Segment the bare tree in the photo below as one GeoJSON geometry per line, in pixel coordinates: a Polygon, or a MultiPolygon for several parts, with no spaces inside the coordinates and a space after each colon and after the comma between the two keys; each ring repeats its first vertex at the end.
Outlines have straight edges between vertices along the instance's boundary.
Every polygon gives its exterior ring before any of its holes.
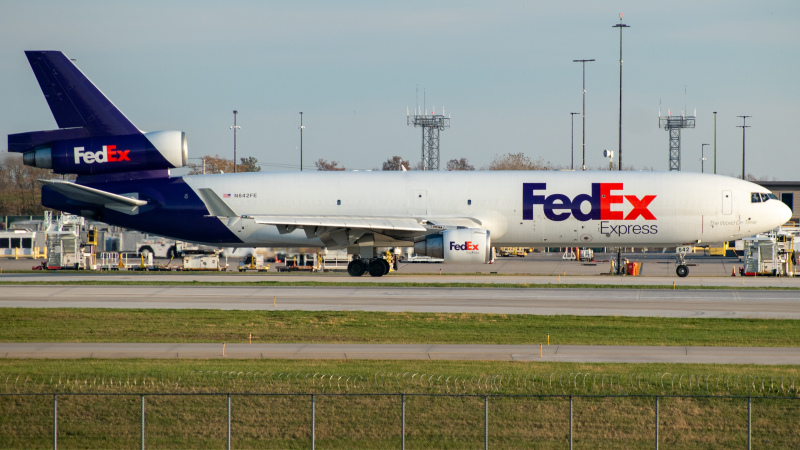
{"type": "MultiPolygon", "coordinates": [[[[232,159],[223,158],[218,155],[203,157],[205,164],[205,174],[228,173],[233,173],[233,163],[232,159]]],[[[258,172],[262,169],[257,164],[257,159],[254,157],[243,157],[240,164],[237,165],[237,172],[258,172]]],[[[203,174],[204,165],[201,161],[200,163],[189,163],[187,166],[191,169],[189,175],[203,174]]]]}
{"type": "Polygon", "coordinates": [[[343,166],[340,167],[338,161],[332,161],[328,162],[327,160],[320,158],[315,163],[315,167],[316,165],[318,171],[343,171],[347,169],[343,166]]]}
{"type": "MultiPolygon", "coordinates": [[[[5,158],[0,166],[0,215],[42,215],[45,209],[41,204],[41,186],[35,180],[54,178],[51,170],[27,166],[22,163],[21,158],[5,158]]],[[[69,175],[68,179],[74,179],[74,175],[69,175]]]]}
{"type": "Polygon", "coordinates": [[[394,156],[383,163],[382,168],[383,171],[399,171],[403,167],[407,170],[409,170],[409,161],[405,161],[399,156],[394,156]]]}
{"type": "Polygon", "coordinates": [[[508,153],[504,155],[496,155],[487,167],[488,170],[551,170],[555,167],[550,162],[546,162],[541,158],[534,161],[532,160],[522,152],[517,153],[508,153]]]}
{"type": "Polygon", "coordinates": [[[451,171],[463,170],[467,171],[471,171],[475,170],[474,166],[468,163],[467,158],[463,158],[457,159],[452,159],[448,162],[446,166],[446,170],[451,171]]]}

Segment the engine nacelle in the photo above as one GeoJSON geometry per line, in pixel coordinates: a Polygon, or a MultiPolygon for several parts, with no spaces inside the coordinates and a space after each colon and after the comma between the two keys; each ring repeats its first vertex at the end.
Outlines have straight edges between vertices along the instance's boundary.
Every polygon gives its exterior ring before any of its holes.
{"type": "Polygon", "coordinates": [[[178,168],[186,165],[188,157],[188,148],[185,133],[178,131],[160,131],[151,133],[116,136],[108,136],[61,140],[56,140],[45,146],[23,153],[23,164],[36,167],[52,169],[55,173],[84,175],[178,168]]]}
{"type": "Polygon", "coordinates": [[[415,254],[444,259],[444,263],[490,263],[492,254],[490,234],[489,230],[474,228],[463,228],[459,229],[444,230],[437,234],[425,236],[415,241],[414,249],[415,254]]]}

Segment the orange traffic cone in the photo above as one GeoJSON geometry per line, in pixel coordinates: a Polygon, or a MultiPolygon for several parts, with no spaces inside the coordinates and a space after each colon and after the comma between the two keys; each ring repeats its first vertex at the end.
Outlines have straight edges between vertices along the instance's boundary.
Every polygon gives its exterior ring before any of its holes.
{"type": "Polygon", "coordinates": [[[732,275],[730,276],[734,277],[736,276],[735,272],[735,268],[732,268],[732,275]]]}

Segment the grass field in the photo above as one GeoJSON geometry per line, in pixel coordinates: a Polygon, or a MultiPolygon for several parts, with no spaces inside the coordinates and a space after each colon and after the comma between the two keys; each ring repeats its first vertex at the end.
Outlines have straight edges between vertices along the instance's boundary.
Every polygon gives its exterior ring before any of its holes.
{"type": "Polygon", "coordinates": [[[267,343],[295,342],[320,343],[471,344],[534,344],[546,342],[548,332],[551,344],[577,345],[657,345],[794,347],[800,345],[800,321],[767,319],[727,319],[554,316],[460,313],[399,313],[344,311],[253,311],[56,308],[52,309],[2,308],[0,312],[0,342],[173,342],[177,343],[246,342],[251,332],[254,342],[267,343]]]}
{"type": "MultiPolygon", "coordinates": [[[[406,393],[406,448],[483,448],[485,402],[488,395],[489,443],[494,448],[565,448],[568,439],[569,397],[573,394],[573,437],[576,447],[605,448],[644,448],[653,446],[655,418],[653,394],[659,395],[659,443],[670,448],[745,447],[747,401],[740,389],[749,385],[793,383],[800,379],[799,367],[654,364],[598,364],[414,361],[188,361],[94,360],[53,361],[7,360],[0,363],[0,385],[5,393],[14,392],[15,384],[27,392],[58,392],[59,448],[116,448],[140,445],[141,393],[146,397],[146,447],[191,448],[225,447],[227,395],[231,391],[231,443],[234,448],[308,448],[311,440],[311,393],[315,393],[315,444],[320,448],[396,448],[400,446],[401,402],[398,392],[406,393]],[[624,389],[604,387],[585,387],[574,374],[615,375],[624,389]],[[464,391],[418,382],[422,374],[472,381],[464,391]],[[710,392],[696,380],[705,378],[738,384],[731,392],[710,392]],[[681,373],[682,392],[665,392],[657,380],[681,373]],[[542,390],[518,382],[533,375],[538,380],[554,378],[556,387],[542,390]],[[251,389],[259,384],[240,383],[247,376],[262,375],[263,389],[251,389]],[[311,385],[289,380],[291,375],[315,374],[311,385]],[[359,384],[337,382],[330,377],[378,381],[359,384]]],[[[52,445],[53,395],[23,396],[0,395],[0,448],[38,448],[52,445]]],[[[795,427],[800,417],[800,401],[795,390],[752,392],[752,435],[757,447],[796,448],[800,443],[795,427]]]]}

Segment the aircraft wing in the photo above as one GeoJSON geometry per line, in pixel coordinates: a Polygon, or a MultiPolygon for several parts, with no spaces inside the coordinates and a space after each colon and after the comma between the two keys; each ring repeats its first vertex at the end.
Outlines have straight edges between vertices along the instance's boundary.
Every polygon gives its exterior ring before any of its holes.
{"type": "Polygon", "coordinates": [[[427,234],[434,230],[450,226],[479,226],[479,222],[469,218],[448,218],[432,220],[413,218],[350,216],[266,216],[254,215],[245,217],[253,219],[256,223],[264,225],[275,225],[281,234],[291,233],[297,229],[303,229],[309,238],[319,238],[329,246],[343,246],[350,245],[366,234],[372,234],[375,240],[401,240],[410,241],[415,237],[427,234]]]}
{"type": "Polygon", "coordinates": [[[115,210],[129,214],[137,214],[137,207],[146,205],[147,201],[141,200],[128,196],[120,195],[62,180],[36,180],[40,183],[52,189],[73,200],[81,202],[104,206],[115,210]]]}
{"type": "Polygon", "coordinates": [[[425,232],[426,228],[416,220],[411,218],[392,218],[370,217],[338,216],[252,216],[256,223],[293,227],[297,228],[314,227],[345,228],[389,231],[393,230],[398,231],[425,232]]]}

